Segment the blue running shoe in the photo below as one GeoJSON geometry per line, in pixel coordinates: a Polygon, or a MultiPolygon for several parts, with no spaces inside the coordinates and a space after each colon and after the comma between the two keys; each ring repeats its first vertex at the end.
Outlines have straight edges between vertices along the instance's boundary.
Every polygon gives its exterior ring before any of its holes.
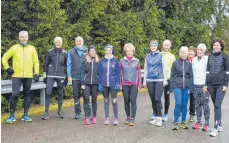
{"type": "Polygon", "coordinates": [[[10,115],[6,122],[6,123],[11,124],[16,121],[16,119],[14,115],[10,115]]]}
{"type": "Polygon", "coordinates": [[[151,120],[154,120],[155,118],[155,114],[152,114],[151,120]]]}
{"type": "Polygon", "coordinates": [[[164,114],[162,117],[162,121],[165,122],[168,120],[168,114],[164,114]]]}
{"type": "Polygon", "coordinates": [[[27,115],[23,115],[21,119],[23,121],[28,122],[32,122],[33,121],[32,118],[27,115]]]}
{"type": "Polygon", "coordinates": [[[81,119],[82,117],[81,113],[79,113],[75,115],[75,119],[81,119]]]}

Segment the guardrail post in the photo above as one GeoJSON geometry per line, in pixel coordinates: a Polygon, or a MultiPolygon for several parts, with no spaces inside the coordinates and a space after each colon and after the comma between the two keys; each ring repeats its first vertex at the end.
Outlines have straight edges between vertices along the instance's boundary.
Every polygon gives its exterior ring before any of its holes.
{"type": "Polygon", "coordinates": [[[40,104],[44,106],[45,106],[45,89],[41,89],[40,92],[40,104]]]}

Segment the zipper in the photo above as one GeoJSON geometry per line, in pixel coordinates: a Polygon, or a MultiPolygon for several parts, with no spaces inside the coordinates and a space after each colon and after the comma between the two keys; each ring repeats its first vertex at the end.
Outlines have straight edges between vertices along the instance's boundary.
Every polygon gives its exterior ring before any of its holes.
{"type": "Polygon", "coordinates": [[[59,55],[60,55],[58,51],[56,52],[58,52],[57,59],[56,68],[55,72],[55,76],[56,76],[57,70],[57,66],[59,62],[59,55]]]}
{"type": "Polygon", "coordinates": [[[26,47],[23,47],[23,76],[24,78],[25,65],[25,57],[24,48],[26,47]]]}
{"type": "Polygon", "coordinates": [[[215,58],[213,54],[213,81],[215,81],[215,58]]]}
{"type": "Polygon", "coordinates": [[[184,88],[184,83],[185,79],[184,74],[185,74],[184,69],[184,60],[183,63],[183,90],[184,88]]]}
{"type": "Polygon", "coordinates": [[[108,59],[108,63],[107,70],[108,71],[107,74],[107,85],[109,88],[109,71],[110,73],[109,69],[110,63],[110,59],[108,59]]]}
{"type": "Polygon", "coordinates": [[[91,85],[92,83],[93,71],[93,67],[94,59],[92,59],[92,67],[91,80],[91,85]]]}

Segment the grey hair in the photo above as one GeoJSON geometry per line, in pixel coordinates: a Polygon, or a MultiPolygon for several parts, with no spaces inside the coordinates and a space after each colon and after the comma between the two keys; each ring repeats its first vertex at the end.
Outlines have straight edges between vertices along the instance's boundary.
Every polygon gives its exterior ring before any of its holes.
{"type": "Polygon", "coordinates": [[[197,48],[201,48],[205,53],[207,49],[207,48],[205,44],[201,43],[197,46],[197,48]]]}
{"type": "Polygon", "coordinates": [[[61,37],[57,37],[54,39],[54,43],[57,43],[55,42],[60,41],[61,45],[63,42],[63,41],[61,37]]]}
{"type": "Polygon", "coordinates": [[[187,52],[188,55],[188,47],[187,46],[183,46],[179,49],[179,53],[183,52],[187,52]]]}
{"type": "Polygon", "coordinates": [[[80,36],[77,36],[75,39],[75,41],[78,40],[82,41],[82,45],[84,43],[84,39],[80,36]]]}
{"type": "Polygon", "coordinates": [[[28,36],[28,31],[23,31],[25,30],[19,32],[19,36],[23,36],[24,35],[28,36]]]}

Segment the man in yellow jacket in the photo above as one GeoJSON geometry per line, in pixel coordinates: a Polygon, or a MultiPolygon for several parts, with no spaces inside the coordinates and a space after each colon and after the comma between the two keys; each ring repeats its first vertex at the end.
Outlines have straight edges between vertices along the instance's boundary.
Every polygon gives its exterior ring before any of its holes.
{"type": "Polygon", "coordinates": [[[19,95],[21,85],[23,85],[24,101],[24,115],[23,115],[21,120],[28,122],[32,122],[32,119],[28,116],[28,112],[31,100],[30,97],[30,90],[32,82],[32,77],[35,83],[39,81],[39,63],[37,54],[36,50],[34,46],[28,44],[28,32],[26,31],[20,31],[19,36],[20,44],[16,44],[11,47],[3,56],[2,59],[2,63],[4,68],[9,75],[12,76],[12,95],[10,101],[10,115],[7,121],[7,123],[12,123],[16,121],[16,119],[14,115],[19,95]],[[13,68],[9,67],[8,61],[11,57],[12,58],[13,68]]]}

